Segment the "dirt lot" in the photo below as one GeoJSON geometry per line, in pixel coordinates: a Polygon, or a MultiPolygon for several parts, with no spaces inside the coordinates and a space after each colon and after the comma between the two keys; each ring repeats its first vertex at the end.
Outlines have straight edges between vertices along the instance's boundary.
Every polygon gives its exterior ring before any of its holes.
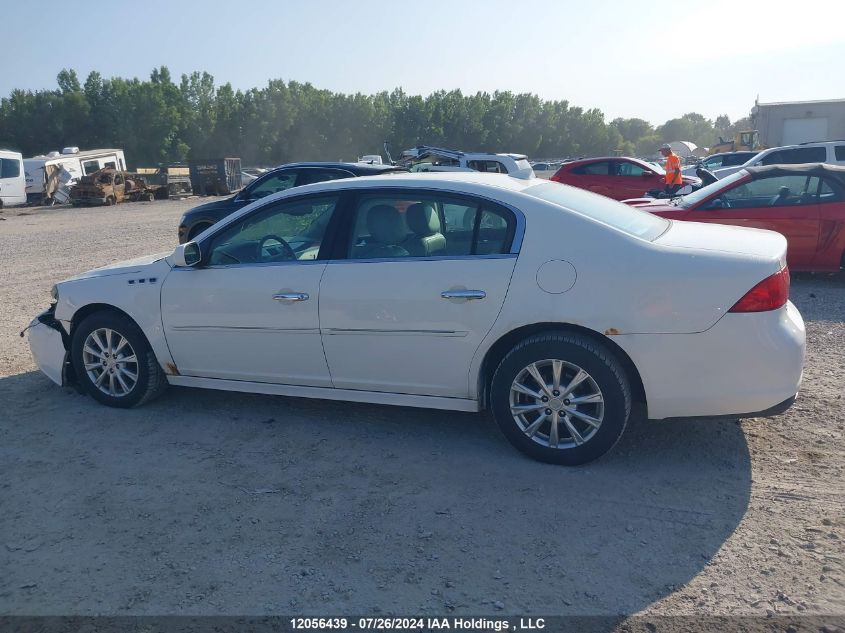
{"type": "Polygon", "coordinates": [[[532,614],[745,614],[788,613],[845,614],[845,279],[839,275],[795,278],[792,298],[807,320],[809,340],[804,388],[796,405],[780,418],[727,421],[652,422],[635,425],[611,455],[586,467],[567,469],[530,462],[510,447],[486,416],[173,388],[164,397],[143,408],[126,412],[99,406],[91,399],[57,387],[35,370],[26,343],[17,333],[48,303],[51,283],[81,270],[174,246],[179,213],[199,201],[140,203],[100,209],[42,209],[0,213],[0,492],[0,614],[272,614],[277,613],[532,614]]]}

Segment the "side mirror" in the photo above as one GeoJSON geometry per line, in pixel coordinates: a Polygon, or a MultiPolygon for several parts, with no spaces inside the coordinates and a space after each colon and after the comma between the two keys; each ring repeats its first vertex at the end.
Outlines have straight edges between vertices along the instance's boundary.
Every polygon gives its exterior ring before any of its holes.
{"type": "Polygon", "coordinates": [[[193,267],[201,261],[201,252],[199,246],[193,241],[177,246],[173,254],[174,265],[178,267],[193,267]]]}

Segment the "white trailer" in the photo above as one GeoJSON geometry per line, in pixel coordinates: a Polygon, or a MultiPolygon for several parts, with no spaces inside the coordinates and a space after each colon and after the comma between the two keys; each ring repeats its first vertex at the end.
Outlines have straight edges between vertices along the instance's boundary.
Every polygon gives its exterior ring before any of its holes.
{"type": "Polygon", "coordinates": [[[0,150],[0,208],[17,205],[21,205],[26,202],[25,183],[22,154],[7,150],[0,150]]]}
{"type": "Polygon", "coordinates": [[[66,147],[60,152],[56,151],[24,160],[27,202],[31,204],[44,204],[63,203],[68,201],[70,187],[82,177],[104,168],[109,167],[122,171],[127,171],[123,149],[100,149],[80,151],[78,147],[66,147]]]}

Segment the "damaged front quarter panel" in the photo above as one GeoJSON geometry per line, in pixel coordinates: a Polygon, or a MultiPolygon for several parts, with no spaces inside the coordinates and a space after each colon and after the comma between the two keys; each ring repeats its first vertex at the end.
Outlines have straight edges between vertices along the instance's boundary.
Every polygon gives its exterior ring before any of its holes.
{"type": "Polygon", "coordinates": [[[54,312],[55,306],[51,306],[51,308],[43,312],[34,319],[27,328],[30,348],[34,360],[39,369],[54,382],[61,386],[67,383],[67,364],[69,360],[69,355],[67,343],[67,336],[59,322],[55,319],[54,312]]]}

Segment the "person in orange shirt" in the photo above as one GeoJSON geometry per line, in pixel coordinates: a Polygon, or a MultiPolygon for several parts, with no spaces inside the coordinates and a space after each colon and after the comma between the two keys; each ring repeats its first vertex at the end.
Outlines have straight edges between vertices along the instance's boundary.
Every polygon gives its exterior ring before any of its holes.
{"type": "Polygon", "coordinates": [[[665,169],[665,186],[664,191],[668,194],[674,194],[682,187],[683,183],[681,168],[681,161],[679,156],[673,152],[669,144],[663,144],[660,149],[661,154],[666,158],[665,169]]]}

